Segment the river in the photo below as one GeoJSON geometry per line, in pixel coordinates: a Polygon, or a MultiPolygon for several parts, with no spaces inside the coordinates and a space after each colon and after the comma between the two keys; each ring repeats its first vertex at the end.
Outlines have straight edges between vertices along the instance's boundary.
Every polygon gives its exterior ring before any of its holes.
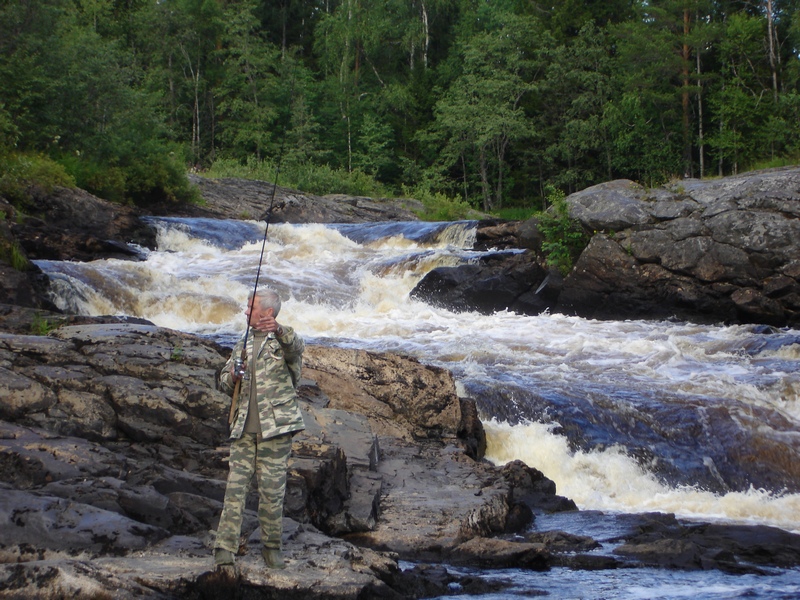
{"type": "MultiPolygon", "coordinates": [[[[676,321],[598,321],[556,314],[537,315],[457,313],[412,299],[409,292],[431,268],[473,260],[474,222],[451,223],[388,223],[353,225],[270,225],[261,280],[277,289],[285,299],[280,321],[295,327],[308,342],[403,353],[453,371],[462,395],[476,398],[487,433],[487,457],[498,464],[520,458],[555,481],[560,494],[573,499],[581,509],[611,514],[660,511],[691,519],[765,524],[800,532],[800,331],[737,325],[698,325],[676,321]]],[[[197,334],[231,345],[244,327],[243,310],[262,250],[263,222],[153,218],[159,232],[157,251],[142,250],[144,261],[101,260],[88,263],[36,261],[51,278],[53,298],[62,310],[85,315],[129,315],[145,318],[158,325],[197,334]]],[[[800,572],[791,570],[758,582],[717,574],[660,574],[646,569],[604,595],[581,595],[588,585],[600,585],[609,574],[561,573],[562,597],[648,598],[707,597],[793,597],[800,592],[800,572]]],[[[541,588],[541,580],[526,587],[524,572],[510,575],[524,589],[541,588]]],[[[590,526],[574,520],[558,527],[579,530],[590,526]]]]}

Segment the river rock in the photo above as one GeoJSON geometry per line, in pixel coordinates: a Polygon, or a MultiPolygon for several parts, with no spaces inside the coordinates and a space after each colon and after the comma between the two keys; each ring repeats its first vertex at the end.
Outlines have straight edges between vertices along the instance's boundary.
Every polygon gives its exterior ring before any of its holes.
{"type": "MultiPolygon", "coordinates": [[[[178,211],[189,216],[201,216],[221,218],[266,220],[272,205],[271,221],[290,223],[346,223],[392,221],[415,221],[423,208],[421,203],[412,199],[380,199],[338,194],[319,196],[281,187],[265,181],[224,178],[215,179],[193,174],[189,176],[190,181],[197,186],[204,201],[200,207],[184,206],[178,211]]],[[[178,214],[174,207],[168,207],[170,214],[178,214]]]]}
{"type": "Polygon", "coordinates": [[[554,269],[547,269],[542,249],[545,240],[536,219],[503,227],[491,221],[479,222],[476,249],[506,249],[456,267],[440,267],[427,274],[412,291],[413,297],[454,310],[489,313],[506,310],[532,315],[548,311],[601,319],[681,319],[698,322],[762,323],[789,327],[800,322],[800,207],[800,167],[789,167],[706,181],[688,180],[649,190],[627,179],[602,183],[571,195],[566,200],[570,217],[591,239],[564,280],[554,269]]]}
{"type": "Polygon", "coordinates": [[[553,511],[577,512],[571,500],[557,496],[554,483],[519,460],[501,468],[479,459],[480,421],[474,418],[474,402],[457,396],[451,374],[404,357],[309,345],[307,367],[299,391],[307,428],[295,437],[289,466],[284,529],[287,570],[272,573],[261,566],[255,488],[247,495],[236,577],[212,569],[211,548],[225,490],[227,446],[224,424],[230,399],[216,390],[216,374],[230,350],[188,335],[142,323],[92,323],[87,318],[83,324],[63,326],[47,336],[0,334],[0,544],[0,597],[230,597],[253,592],[300,598],[413,598],[447,589],[486,591],[504,587],[502,580],[481,584],[444,566],[425,568],[425,562],[544,570],[556,565],[590,569],[646,564],[752,572],[746,560],[761,568],[797,565],[798,536],[769,529],[680,523],[667,516],[657,518],[659,538],[653,538],[652,518],[640,520],[615,542],[617,558],[588,554],[598,543],[590,538],[554,531],[530,531],[531,522],[553,511]],[[400,558],[422,563],[416,569],[400,569],[400,558]],[[27,401],[18,391],[27,386],[40,390],[27,401]]]}
{"type": "Polygon", "coordinates": [[[595,235],[564,283],[556,310],[595,318],[680,318],[709,322],[756,322],[783,326],[800,323],[800,279],[797,275],[800,247],[800,168],[794,167],[745,174],[710,181],[688,180],[650,191],[630,181],[614,181],[589,188],[567,198],[571,217],[595,235]]]}
{"type": "MultiPolygon", "coordinates": [[[[529,524],[535,509],[514,492],[527,484],[467,455],[480,449],[480,421],[475,418],[474,402],[457,397],[451,374],[404,357],[308,346],[309,365],[299,391],[307,429],[295,436],[288,474],[284,536],[289,568],[280,574],[263,572],[258,550],[257,491],[253,488],[246,499],[239,578],[224,583],[211,570],[211,545],[225,490],[227,447],[225,423],[230,399],[216,390],[216,374],[230,350],[189,335],[143,323],[96,322],[86,319],[80,324],[63,326],[44,336],[0,333],[0,487],[4,488],[0,505],[0,581],[14,596],[103,594],[119,597],[199,597],[215,581],[229,590],[268,589],[294,597],[409,597],[407,589],[435,589],[436,581],[427,582],[428,570],[401,573],[396,557],[441,557],[469,539],[520,530],[529,524]]],[[[456,584],[463,578],[452,573],[445,579],[456,584]]]]}
{"type": "Polygon", "coordinates": [[[140,257],[139,250],[129,244],[152,248],[155,244],[155,232],[139,219],[140,212],[132,207],[105,201],[79,188],[56,187],[50,192],[38,191],[32,195],[24,215],[11,226],[11,231],[29,259],[74,260],[84,261],[104,257],[129,259],[140,257]]]}
{"type": "Polygon", "coordinates": [[[766,574],[765,566],[796,567],[800,562],[800,536],[769,526],[750,526],[698,523],[692,524],[679,521],[672,515],[650,514],[641,516],[635,533],[629,536],[624,543],[613,550],[615,554],[629,558],[634,557],[645,564],[679,569],[698,570],[715,569],[738,574],[747,573],[766,574]]]}
{"type": "Polygon", "coordinates": [[[555,271],[549,272],[531,252],[491,253],[469,263],[453,267],[438,267],[427,273],[412,291],[411,297],[431,304],[458,311],[475,311],[485,314],[508,310],[522,314],[539,314],[555,304],[560,288],[561,276],[555,271]]]}

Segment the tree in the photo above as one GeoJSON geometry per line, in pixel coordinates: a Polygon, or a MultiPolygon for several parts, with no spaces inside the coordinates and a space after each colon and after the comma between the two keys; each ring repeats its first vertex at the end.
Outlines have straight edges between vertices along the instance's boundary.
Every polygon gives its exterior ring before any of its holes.
{"type": "Polygon", "coordinates": [[[769,147],[770,141],[759,135],[774,108],[771,98],[771,75],[768,62],[763,52],[764,31],[767,25],[761,18],[739,13],[729,16],[724,37],[720,44],[720,56],[722,64],[722,77],[719,87],[711,93],[709,101],[715,112],[718,125],[717,131],[710,136],[709,143],[717,151],[720,175],[724,170],[724,166],[728,165],[735,174],[743,166],[751,163],[759,156],[762,145],[769,147]]]}
{"type": "Polygon", "coordinates": [[[599,180],[612,178],[612,150],[607,123],[604,119],[604,110],[615,94],[612,78],[613,71],[610,48],[602,31],[590,23],[584,26],[576,37],[567,44],[560,44],[548,50],[546,76],[539,86],[535,108],[537,132],[541,134],[541,141],[533,146],[540,149],[539,161],[545,161],[545,179],[569,191],[576,191],[599,180]]]}
{"type": "Polygon", "coordinates": [[[279,49],[262,39],[259,30],[260,25],[253,12],[256,7],[256,0],[245,0],[240,3],[230,4],[225,13],[225,31],[223,38],[224,48],[220,52],[225,69],[223,77],[214,93],[218,99],[217,108],[220,116],[218,137],[229,154],[242,158],[253,156],[260,161],[267,150],[272,137],[278,111],[273,96],[276,85],[276,70],[280,55],[279,49]]]}
{"type": "Polygon", "coordinates": [[[440,140],[443,150],[441,155],[443,167],[460,169],[465,193],[465,200],[468,200],[472,172],[477,171],[484,211],[502,207],[507,164],[506,156],[511,143],[530,136],[532,132],[532,124],[521,105],[524,96],[535,89],[535,79],[542,66],[539,44],[546,45],[546,36],[537,20],[508,13],[486,15],[492,19],[486,30],[474,34],[459,44],[459,55],[463,63],[463,71],[437,103],[432,131],[440,140]]]}

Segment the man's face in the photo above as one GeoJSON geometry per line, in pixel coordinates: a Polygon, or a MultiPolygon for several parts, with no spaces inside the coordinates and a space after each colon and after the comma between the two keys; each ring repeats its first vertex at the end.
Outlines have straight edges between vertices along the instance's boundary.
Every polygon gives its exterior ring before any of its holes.
{"type": "Polygon", "coordinates": [[[254,297],[250,303],[249,301],[245,312],[249,326],[255,326],[262,317],[271,316],[273,312],[273,308],[263,309],[260,304],[258,297],[254,297]]]}

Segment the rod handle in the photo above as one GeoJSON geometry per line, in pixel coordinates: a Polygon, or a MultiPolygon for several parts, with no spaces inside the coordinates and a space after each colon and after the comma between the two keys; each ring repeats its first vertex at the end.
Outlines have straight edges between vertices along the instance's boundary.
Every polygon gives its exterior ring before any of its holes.
{"type": "Polygon", "coordinates": [[[241,385],[241,379],[238,379],[235,384],[228,419],[229,428],[232,425],[237,404],[241,385]]]}

